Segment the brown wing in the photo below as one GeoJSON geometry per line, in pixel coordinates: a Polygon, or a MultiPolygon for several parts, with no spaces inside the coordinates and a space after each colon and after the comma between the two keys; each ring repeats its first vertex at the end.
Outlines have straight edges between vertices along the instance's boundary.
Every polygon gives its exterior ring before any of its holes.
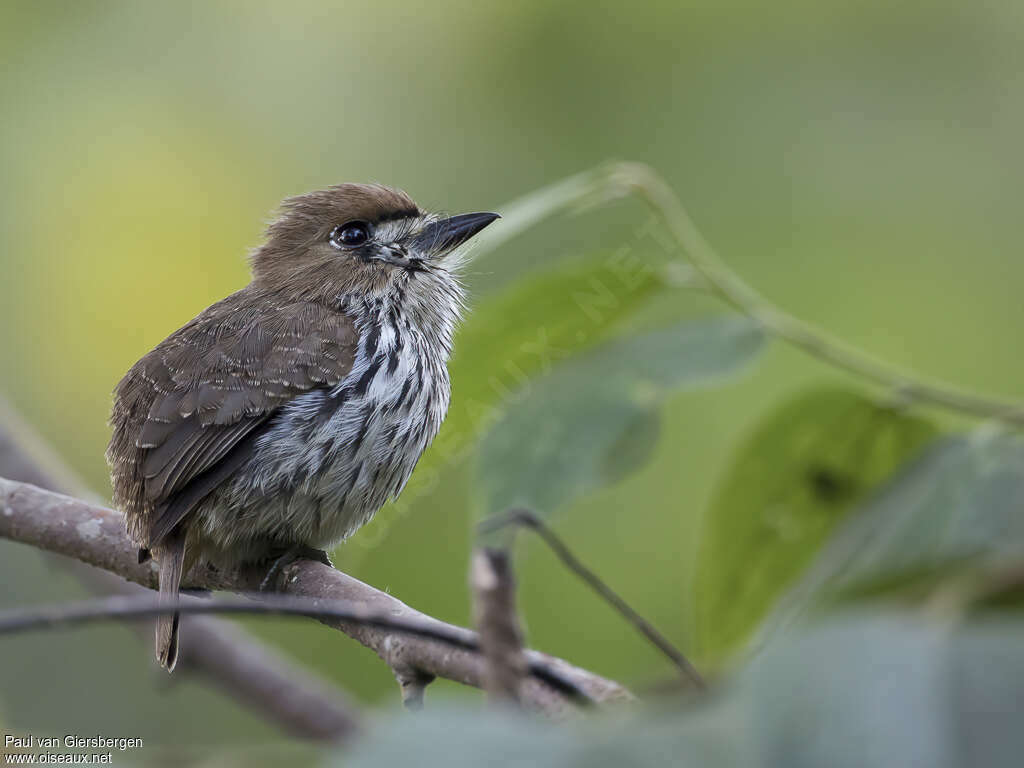
{"type": "Polygon", "coordinates": [[[337,385],[351,369],[359,335],[348,317],[318,304],[301,302],[274,304],[270,297],[254,295],[247,288],[212,306],[144,356],[116,387],[112,419],[113,432],[107,455],[111,465],[115,504],[125,511],[130,535],[143,546],[155,546],[213,489],[243,463],[259,429],[286,401],[313,388],[337,385]]]}

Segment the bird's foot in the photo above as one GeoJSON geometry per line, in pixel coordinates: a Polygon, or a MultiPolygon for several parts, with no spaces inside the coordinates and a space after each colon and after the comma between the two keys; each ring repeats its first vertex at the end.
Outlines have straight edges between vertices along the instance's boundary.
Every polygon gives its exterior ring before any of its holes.
{"type": "Polygon", "coordinates": [[[300,547],[300,551],[299,558],[312,560],[326,565],[333,568],[333,564],[327,552],[323,550],[311,547],[300,547]]]}
{"type": "Polygon", "coordinates": [[[326,551],[302,545],[296,545],[289,548],[274,560],[260,584],[259,592],[271,591],[269,590],[285,567],[301,559],[308,559],[334,567],[326,551]]]}

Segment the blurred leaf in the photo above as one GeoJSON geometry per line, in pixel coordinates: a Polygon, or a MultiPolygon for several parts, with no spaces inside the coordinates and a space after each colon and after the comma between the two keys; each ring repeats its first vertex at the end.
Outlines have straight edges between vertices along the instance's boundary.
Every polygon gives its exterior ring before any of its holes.
{"type": "Polygon", "coordinates": [[[603,463],[598,474],[606,484],[613,484],[624,479],[647,463],[654,452],[661,430],[660,410],[651,408],[638,414],[633,424],[607,447],[603,463]]]}
{"type": "Polygon", "coordinates": [[[949,577],[957,565],[1024,557],[1024,438],[982,426],[969,436],[953,436],[940,441],[851,516],[824,547],[812,566],[776,610],[767,628],[773,627],[823,598],[882,584],[895,588],[905,579],[928,573],[933,578],[949,577]]]}
{"type": "Polygon", "coordinates": [[[741,694],[748,698],[757,728],[768,736],[758,744],[767,764],[797,768],[823,765],[832,768],[886,766],[927,766],[931,768],[1019,766],[1024,749],[1024,731],[1020,726],[1020,703],[1024,698],[1024,622],[1001,620],[976,620],[955,628],[911,620],[904,616],[854,613],[835,617],[799,634],[788,634],[741,675],[741,694]]]}
{"type": "Polygon", "coordinates": [[[1024,729],[1020,729],[1020,703],[1024,697],[1024,622],[976,620],[953,629],[887,614],[852,614],[835,617],[789,636],[741,672],[729,686],[684,706],[637,707],[564,724],[524,717],[521,713],[473,708],[432,708],[412,719],[401,713],[380,719],[366,741],[329,764],[381,768],[410,765],[467,766],[713,766],[717,768],[886,768],[897,766],[1016,768],[1024,751],[1024,729]]]}
{"type": "Polygon", "coordinates": [[[614,341],[585,356],[564,363],[547,376],[529,384],[483,438],[478,463],[487,514],[521,505],[546,514],[592,489],[623,476],[624,471],[642,464],[657,438],[656,415],[665,396],[675,390],[700,386],[734,373],[755,358],[764,343],[761,331],[747,319],[724,316],[614,341]]]}
{"type": "Polygon", "coordinates": [[[744,742],[743,722],[698,710],[688,713],[642,711],[643,717],[610,714],[587,721],[553,723],[514,711],[464,707],[434,707],[411,718],[397,714],[378,720],[368,739],[350,752],[340,753],[325,765],[382,768],[422,765],[449,768],[523,768],[530,766],[617,768],[624,766],[659,768],[666,766],[713,766],[717,768],[738,768],[754,764],[744,742]]]}
{"type": "Polygon", "coordinates": [[[806,392],[772,412],[740,447],[709,506],[698,556],[696,587],[696,626],[698,646],[705,659],[720,659],[747,638],[786,587],[799,575],[837,524],[872,490],[921,450],[937,431],[930,423],[910,413],[889,408],[853,392],[829,389],[806,392]]]}

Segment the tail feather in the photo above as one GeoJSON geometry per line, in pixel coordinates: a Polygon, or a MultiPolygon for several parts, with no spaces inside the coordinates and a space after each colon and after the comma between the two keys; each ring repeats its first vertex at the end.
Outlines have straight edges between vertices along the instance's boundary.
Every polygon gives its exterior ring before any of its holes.
{"type": "MultiPolygon", "coordinates": [[[[159,601],[161,605],[172,603],[178,598],[185,557],[185,532],[176,532],[166,538],[154,553],[159,564],[159,601]]],[[[176,610],[173,614],[163,614],[157,618],[156,629],[156,655],[159,662],[169,672],[174,670],[178,654],[179,614],[176,610]]]]}

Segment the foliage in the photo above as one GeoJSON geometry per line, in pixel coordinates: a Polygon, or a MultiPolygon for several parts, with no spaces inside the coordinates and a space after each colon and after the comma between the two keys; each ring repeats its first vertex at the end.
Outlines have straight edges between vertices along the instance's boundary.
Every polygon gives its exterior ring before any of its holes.
{"type": "Polygon", "coordinates": [[[548,513],[608,481],[617,480],[648,460],[658,435],[658,411],[666,397],[673,392],[709,385],[739,372],[761,349],[763,337],[757,326],[745,319],[725,318],[673,327],[610,342],[590,354],[577,357],[530,384],[504,418],[492,425],[480,447],[480,487],[485,496],[484,510],[491,514],[517,506],[548,513]]]}
{"type": "Polygon", "coordinates": [[[477,708],[431,710],[411,720],[404,716],[384,718],[354,756],[326,764],[353,766],[443,765],[452,768],[485,764],[492,766],[713,766],[717,768],[860,768],[985,766],[992,768],[1018,766],[1024,747],[1019,708],[1024,692],[1024,620],[975,620],[953,628],[883,612],[842,613],[783,638],[736,676],[722,692],[683,705],[678,702],[638,711],[604,713],[585,722],[552,724],[501,711],[482,712],[477,708]]]}
{"type": "Polygon", "coordinates": [[[991,426],[982,426],[968,434],[945,437],[900,472],[899,476],[859,507],[818,552],[812,566],[773,611],[767,626],[774,628],[813,607],[839,598],[852,599],[900,593],[910,586],[914,592],[936,588],[967,573],[1002,567],[1005,563],[1024,562],[1024,438],[991,426]]]}
{"type": "Polygon", "coordinates": [[[836,526],[855,509],[856,505],[914,456],[935,436],[935,427],[914,413],[880,404],[856,392],[837,389],[816,389],[792,398],[768,414],[738,449],[707,510],[697,564],[697,640],[702,658],[721,658],[743,640],[790,582],[799,575],[836,526]]]}
{"type": "MultiPolygon", "coordinates": [[[[492,714],[444,712],[394,738],[370,740],[355,764],[400,764],[425,735],[418,728],[451,730],[457,719],[465,736],[441,742],[426,759],[453,765],[487,760],[490,764],[787,766],[1016,765],[1023,745],[1015,720],[1024,691],[1024,627],[1019,620],[968,620],[952,632],[938,624],[895,613],[859,610],[837,611],[779,634],[812,609],[898,594],[903,583],[927,573],[927,587],[912,598],[944,597],[958,614],[971,608],[973,590],[988,577],[981,566],[1024,568],[1024,439],[990,425],[940,439],[937,425],[903,403],[879,401],[852,389],[833,387],[808,390],[772,409],[738,446],[706,511],[695,579],[698,652],[702,660],[722,662],[743,647],[754,655],[721,694],[680,710],[671,707],[568,729],[492,714]],[[969,567],[976,578],[966,590],[958,573],[969,567]]],[[[478,483],[487,513],[522,506],[549,515],[606,484],[616,482],[644,464],[657,437],[658,409],[670,394],[727,380],[755,359],[762,343],[757,324],[720,318],[622,337],[560,363],[552,372],[527,382],[481,441],[478,483]]],[[[1024,579],[1009,584],[1010,606],[1021,604],[1024,579]]],[[[996,592],[1008,588],[999,575],[996,592]]]]}

